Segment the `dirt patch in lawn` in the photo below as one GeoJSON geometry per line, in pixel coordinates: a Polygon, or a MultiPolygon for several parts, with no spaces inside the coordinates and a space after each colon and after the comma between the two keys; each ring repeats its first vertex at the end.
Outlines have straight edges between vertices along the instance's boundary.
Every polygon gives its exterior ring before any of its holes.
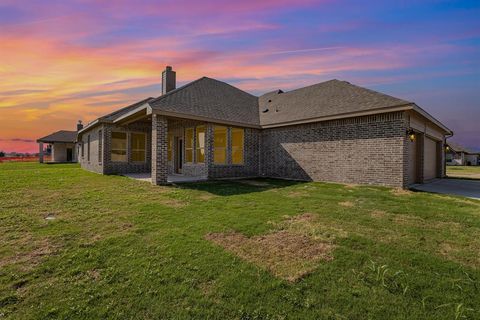
{"type": "Polygon", "coordinates": [[[354,207],[355,204],[353,202],[349,201],[343,201],[345,202],[341,202],[337,203],[341,206],[346,207],[354,207]]]}
{"type": "Polygon", "coordinates": [[[381,210],[374,210],[370,212],[370,215],[375,218],[383,218],[388,214],[385,211],[381,210]]]}
{"type": "Polygon", "coordinates": [[[328,261],[333,259],[331,254],[334,247],[332,244],[315,240],[305,235],[293,233],[285,230],[280,231],[259,236],[247,237],[239,233],[213,233],[207,234],[205,238],[242,258],[270,272],[280,278],[290,281],[294,281],[311,272],[316,268],[319,261],[328,261]]]}
{"type": "Polygon", "coordinates": [[[59,251],[59,247],[54,245],[47,239],[33,240],[30,236],[26,236],[22,243],[17,243],[20,249],[25,245],[30,246],[28,242],[27,238],[34,243],[30,250],[26,250],[22,249],[18,251],[15,255],[11,256],[7,256],[0,259],[0,267],[2,267],[13,264],[19,264],[26,267],[23,269],[28,270],[34,267],[40,263],[44,257],[50,256],[55,254],[59,251]]]}
{"type": "Polygon", "coordinates": [[[389,192],[393,195],[398,196],[412,195],[414,193],[411,191],[406,189],[398,188],[394,188],[396,189],[393,189],[389,192]]]}

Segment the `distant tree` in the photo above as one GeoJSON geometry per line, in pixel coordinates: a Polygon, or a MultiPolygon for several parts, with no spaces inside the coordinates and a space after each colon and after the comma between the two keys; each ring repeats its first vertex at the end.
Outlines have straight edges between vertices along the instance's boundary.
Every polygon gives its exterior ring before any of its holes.
{"type": "Polygon", "coordinates": [[[0,151],[0,158],[3,157],[5,157],[5,152],[4,151],[0,151]]]}

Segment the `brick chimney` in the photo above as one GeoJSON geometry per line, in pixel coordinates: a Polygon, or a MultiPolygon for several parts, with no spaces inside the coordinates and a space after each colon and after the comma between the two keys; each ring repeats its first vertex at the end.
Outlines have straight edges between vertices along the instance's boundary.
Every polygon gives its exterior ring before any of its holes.
{"type": "Polygon", "coordinates": [[[176,88],[176,72],[172,70],[172,66],[166,66],[166,68],[162,73],[162,95],[163,95],[176,88]]]}
{"type": "Polygon", "coordinates": [[[77,127],[77,131],[81,131],[79,130],[83,129],[83,124],[81,120],[78,120],[77,127]]]}

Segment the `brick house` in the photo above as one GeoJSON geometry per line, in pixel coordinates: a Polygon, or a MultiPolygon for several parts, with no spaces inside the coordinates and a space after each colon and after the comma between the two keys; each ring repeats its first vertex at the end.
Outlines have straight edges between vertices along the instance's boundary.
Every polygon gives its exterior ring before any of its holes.
{"type": "Polygon", "coordinates": [[[143,174],[148,176],[154,184],[164,184],[176,177],[205,179],[247,177],[269,177],[304,180],[383,185],[401,187],[445,176],[444,149],[445,137],[453,133],[444,125],[413,103],[353,85],[345,81],[333,80],[286,92],[278,90],[257,97],[223,82],[204,77],[176,89],[176,73],[168,66],[162,74],[162,95],[156,98],[148,98],[92,121],[78,132],[79,161],[84,169],[104,174],[143,174]]]}
{"type": "Polygon", "coordinates": [[[451,141],[446,142],[446,165],[471,166],[475,166],[480,165],[480,152],[475,151],[467,148],[461,145],[451,141]]]}
{"type": "Polygon", "coordinates": [[[84,128],[80,120],[77,125],[77,131],[73,131],[61,130],[50,134],[36,140],[39,145],[39,162],[43,164],[46,153],[49,157],[48,163],[73,163],[78,162],[77,152],[78,150],[77,137],[78,131],[84,128]]]}

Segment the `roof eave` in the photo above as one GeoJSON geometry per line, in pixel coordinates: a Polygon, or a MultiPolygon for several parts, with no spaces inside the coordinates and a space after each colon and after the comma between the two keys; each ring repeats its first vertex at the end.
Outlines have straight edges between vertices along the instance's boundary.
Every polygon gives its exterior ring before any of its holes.
{"type": "Polygon", "coordinates": [[[214,118],[202,116],[176,112],[160,110],[158,109],[152,108],[151,113],[165,116],[178,118],[189,119],[200,121],[216,123],[242,127],[261,129],[262,128],[260,125],[249,123],[240,122],[214,118]]]}
{"type": "Polygon", "coordinates": [[[413,110],[420,114],[436,125],[443,130],[449,135],[453,135],[453,131],[451,130],[427,112],[420,107],[414,103],[413,104],[413,110]]]}
{"type": "Polygon", "coordinates": [[[119,117],[112,122],[115,123],[121,123],[127,121],[131,122],[133,121],[128,121],[132,119],[132,118],[137,120],[146,116],[149,114],[149,109],[151,112],[151,108],[148,102],[145,103],[119,117]],[[139,116],[138,114],[144,111],[145,111],[145,114],[143,114],[139,116]]]}
{"type": "Polygon", "coordinates": [[[262,128],[272,128],[286,126],[302,124],[318,122],[332,120],[363,116],[366,116],[381,113],[401,111],[411,110],[414,108],[412,102],[407,104],[399,105],[395,106],[385,107],[369,110],[352,112],[328,116],[318,117],[300,120],[282,122],[280,123],[274,123],[261,125],[262,128]]]}

